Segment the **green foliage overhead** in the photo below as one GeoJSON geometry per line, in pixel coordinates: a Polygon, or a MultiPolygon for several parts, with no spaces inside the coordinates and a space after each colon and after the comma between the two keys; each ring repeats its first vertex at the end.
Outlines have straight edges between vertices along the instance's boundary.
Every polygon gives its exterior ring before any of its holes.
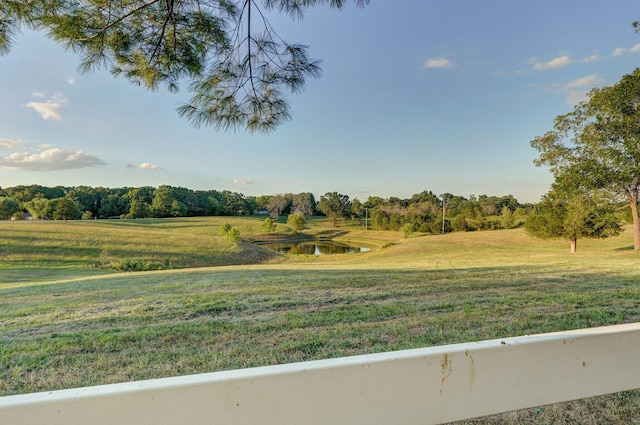
{"type": "MultiPolygon", "coordinates": [[[[276,10],[300,20],[309,7],[327,5],[340,10],[347,2],[339,0],[184,0],[4,0],[0,4],[0,54],[7,53],[21,26],[42,30],[50,37],[81,57],[80,70],[86,72],[108,67],[111,73],[152,90],[164,85],[171,91],[178,91],[181,82],[186,81],[193,98],[177,112],[196,126],[209,125],[225,130],[246,129],[251,132],[268,132],[292,117],[282,90],[301,93],[308,77],[318,78],[321,73],[319,61],[310,59],[305,45],[289,43],[282,39],[270,24],[265,12],[276,10]]],[[[358,6],[365,6],[369,0],[354,0],[358,6]]]]}

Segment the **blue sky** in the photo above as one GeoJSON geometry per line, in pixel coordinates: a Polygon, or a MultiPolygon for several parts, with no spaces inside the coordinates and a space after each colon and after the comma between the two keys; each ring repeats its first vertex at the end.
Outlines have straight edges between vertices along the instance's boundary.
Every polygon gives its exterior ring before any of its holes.
{"type": "Polygon", "coordinates": [[[533,165],[537,153],[528,143],[552,128],[555,116],[569,112],[590,88],[614,84],[625,74],[632,72],[640,61],[640,34],[634,33],[631,23],[640,17],[637,0],[523,1],[501,0],[374,0],[363,10],[350,4],[342,12],[319,7],[310,11],[301,22],[273,15],[272,24],[286,41],[309,44],[311,57],[323,60],[323,77],[309,82],[303,94],[289,96],[294,119],[268,135],[218,132],[212,127],[193,128],[174,111],[190,97],[186,89],[174,95],[163,90],[151,93],[122,79],[113,78],[106,69],[84,76],[77,71],[78,57],[37,33],[24,31],[8,55],[0,58],[0,187],[24,184],[118,187],[167,184],[195,189],[233,190],[248,195],[311,192],[317,197],[333,190],[364,201],[370,196],[407,198],[424,190],[461,195],[514,195],[520,202],[537,202],[553,182],[548,170],[533,165]]]}

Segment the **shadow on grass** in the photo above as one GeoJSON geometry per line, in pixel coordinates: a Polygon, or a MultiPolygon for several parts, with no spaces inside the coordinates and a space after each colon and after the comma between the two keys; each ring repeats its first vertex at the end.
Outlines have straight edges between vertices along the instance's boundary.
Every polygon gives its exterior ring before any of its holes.
{"type": "Polygon", "coordinates": [[[634,251],[634,246],[632,245],[623,247],[615,248],[614,247],[614,251],[634,251]]]}
{"type": "Polygon", "coordinates": [[[344,236],[348,234],[349,232],[344,230],[338,229],[329,229],[325,230],[322,230],[318,232],[315,233],[316,237],[323,238],[334,238],[344,236]]]}

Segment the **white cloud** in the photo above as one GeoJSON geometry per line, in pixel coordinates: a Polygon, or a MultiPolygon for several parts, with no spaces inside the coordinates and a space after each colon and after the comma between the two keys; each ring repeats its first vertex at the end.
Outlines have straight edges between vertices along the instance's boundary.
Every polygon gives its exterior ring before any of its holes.
{"type": "Polygon", "coordinates": [[[0,167],[33,171],[52,171],[72,169],[105,165],[105,163],[97,157],[89,155],[81,151],[70,152],[59,148],[51,148],[36,154],[22,153],[15,153],[6,158],[0,157],[0,167]]]}
{"type": "Polygon", "coordinates": [[[447,59],[443,57],[437,57],[439,58],[430,59],[425,62],[423,66],[425,68],[442,68],[440,69],[452,68],[456,65],[448,59],[447,59]]]}
{"type": "Polygon", "coordinates": [[[16,149],[20,146],[21,146],[27,143],[23,140],[17,139],[0,138],[0,147],[8,149],[16,149]]]}
{"type": "Polygon", "coordinates": [[[557,57],[547,62],[539,62],[534,59],[531,60],[534,64],[533,68],[536,70],[543,70],[561,67],[566,66],[574,62],[568,55],[562,55],[564,56],[557,57]]]}
{"type": "Polygon", "coordinates": [[[611,55],[614,56],[620,56],[624,54],[629,49],[623,48],[616,48],[612,53],[611,55]]]}
{"type": "Polygon", "coordinates": [[[596,61],[600,60],[600,56],[596,55],[592,55],[590,56],[589,56],[580,60],[580,62],[587,63],[596,61]]]}
{"type": "Polygon", "coordinates": [[[540,62],[537,58],[532,58],[527,61],[533,65],[533,69],[539,71],[567,66],[576,63],[587,63],[597,61],[601,58],[597,55],[591,55],[587,57],[580,59],[574,59],[567,55],[563,55],[546,62],[540,62]]]}
{"type": "Polygon", "coordinates": [[[141,163],[138,167],[139,169],[148,170],[155,170],[159,168],[157,165],[146,162],[145,163],[141,163]]]}
{"type": "Polygon", "coordinates": [[[234,185],[235,184],[245,185],[248,184],[254,184],[254,180],[253,179],[243,178],[237,178],[233,180],[234,185]]]}
{"type": "MultiPolygon", "coordinates": [[[[61,93],[55,93],[50,99],[45,102],[28,102],[25,106],[34,110],[45,120],[53,120],[58,121],[62,119],[59,109],[67,105],[69,100],[61,93]]],[[[35,92],[33,96],[37,98],[36,94],[35,92]]]]}
{"type": "Polygon", "coordinates": [[[67,79],[67,83],[70,85],[75,85],[75,79],[71,77],[67,79]]]}
{"type": "Polygon", "coordinates": [[[573,106],[587,99],[588,92],[593,88],[605,82],[604,80],[598,77],[597,74],[592,74],[587,76],[573,80],[565,84],[558,87],[555,91],[566,96],[566,103],[573,106]]]}
{"type": "Polygon", "coordinates": [[[582,88],[586,87],[591,88],[603,81],[595,74],[587,76],[573,80],[563,86],[565,89],[582,88]]]}
{"type": "Polygon", "coordinates": [[[131,164],[127,165],[127,168],[132,168],[144,170],[156,170],[160,168],[156,165],[151,163],[145,162],[139,165],[135,165],[131,164]]]}
{"type": "Polygon", "coordinates": [[[587,95],[588,91],[570,90],[572,91],[567,92],[566,94],[566,98],[565,100],[568,105],[573,106],[577,105],[582,102],[587,100],[588,96],[587,95]]]}
{"type": "Polygon", "coordinates": [[[636,44],[630,48],[624,48],[620,47],[615,49],[612,53],[611,55],[614,56],[620,56],[626,54],[632,54],[640,52],[640,44],[636,44]]]}

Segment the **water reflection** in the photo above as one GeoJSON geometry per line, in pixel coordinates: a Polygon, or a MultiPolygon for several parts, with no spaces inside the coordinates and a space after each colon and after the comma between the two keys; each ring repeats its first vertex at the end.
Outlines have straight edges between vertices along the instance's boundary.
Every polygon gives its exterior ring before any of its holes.
{"type": "Polygon", "coordinates": [[[269,243],[261,244],[261,246],[274,250],[280,253],[313,255],[342,254],[357,253],[369,251],[371,249],[364,247],[356,247],[338,243],[325,241],[306,241],[308,242],[292,243],[269,243]]]}

